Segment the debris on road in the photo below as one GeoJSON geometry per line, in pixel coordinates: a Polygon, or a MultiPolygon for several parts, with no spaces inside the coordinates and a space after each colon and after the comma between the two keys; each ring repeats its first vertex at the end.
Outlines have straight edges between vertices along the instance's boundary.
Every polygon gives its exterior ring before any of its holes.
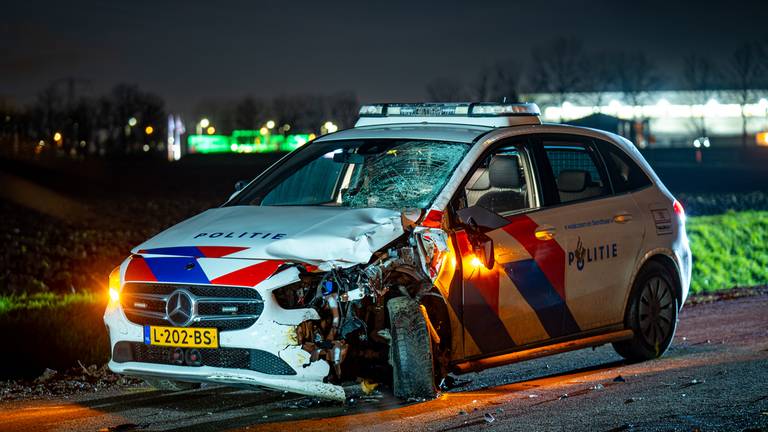
{"type": "Polygon", "coordinates": [[[706,382],[705,380],[700,380],[694,379],[689,382],[682,385],[681,388],[685,388],[700,384],[702,384],[706,382]]]}
{"type": "Polygon", "coordinates": [[[57,373],[57,371],[52,369],[46,368],[42,374],[37,378],[35,379],[35,383],[44,383],[48,381],[54,377],[57,373]]]}
{"type": "Polygon", "coordinates": [[[146,429],[150,424],[143,424],[125,423],[116,426],[108,427],[103,428],[99,429],[99,432],[128,432],[142,429],[146,429]]]}
{"type": "Polygon", "coordinates": [[[0,381],[0,401],[24,399],[28,398],[54,396],[70,396],[81,393],[90,392],[95,392],[116,386],[123,387],[140,385],[144,382],[139,379],[119,376],[109,371],[105,365],[100,367],[93,365],[86,367],[80,365],[63,373],[50,369],[45,369],[41,375],[31,380],[18,380],[0,381]]]}
{"type": "Polygon", "coordinates": [[[374,392],[379,385],[379,383],[371,381],[372,380],[363,379],[360,384],[360,387],[362,391],[365,395],[369,395],[374,392]]]}
{"type": "Polygon", "coordinates": [[[484,418],[485,422],[489,424],[494,422],[495,421],[495,417],[490,413],[485,413],[484,418]]]}
{"type": "Polygon", "coordinates": [[[626,379],[621,375],[619,375],[613,379],[613,382],[626,382],[626,379]]]}

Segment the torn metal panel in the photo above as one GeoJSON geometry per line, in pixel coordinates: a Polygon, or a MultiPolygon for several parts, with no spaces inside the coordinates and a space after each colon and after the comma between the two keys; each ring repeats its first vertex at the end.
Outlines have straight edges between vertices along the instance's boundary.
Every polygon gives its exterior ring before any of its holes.
{"type": "Polygon", "coordinates": [[[381,208],[353,209],[344,208],[289,206],[277,207],[241,206],[212,209],[172,227],[133,249],[133,254],[146,249],[177,248],[181,245],[198,247],[215,246],[245,247],[225,257],[302,262],[325,267],[345,267],[369,261],[373,253],[403,234],[403,229],[400,212],[381,208]]]}
{"type": "Polygon", "coordinates": [[[414,234],[418,242],[418,246],[417,250],[420,256],[422,265],[422,269],[429,277],[433,283],[437,277],[449,251],[447,233],[441,229],[433,228],[417,227],[414,234]]]}

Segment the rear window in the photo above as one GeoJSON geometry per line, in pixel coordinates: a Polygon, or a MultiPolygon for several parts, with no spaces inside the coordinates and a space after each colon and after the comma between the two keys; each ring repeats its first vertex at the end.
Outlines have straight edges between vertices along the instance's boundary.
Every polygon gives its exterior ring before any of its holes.
{"type": "Polygon", "coordinates": [[[611,175],[611,179],[616,193],[621,193],[636,190],[651,185],[651,181],[642,169],[622,150],[616,146],[607,142],[601,141],[597,141],[596,143],[607,165],[611,175]]]}

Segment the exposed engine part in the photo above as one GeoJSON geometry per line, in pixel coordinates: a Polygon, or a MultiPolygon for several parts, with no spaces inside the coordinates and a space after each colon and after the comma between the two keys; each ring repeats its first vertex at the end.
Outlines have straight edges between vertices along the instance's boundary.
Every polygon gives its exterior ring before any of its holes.
{"type": "MultiPolygon", "coordinates": [[[[440,229],[416,227],[400,243],[376,254],[369,264],[344,268],[333,268],[327,272],[309,271],[300,265],[300,281],[272,291],[280,306],[287,309],[314,308],[321,319],[304,322],[296,328],[298,344],[306,351],[310,353],[309,362],[324,360],[330,364],[334,380],[341,380],[345,358],[351,356],[361,359],[379,359],[386,365],[391,340],[386,309],[387,302],[390,298],[402,295],[418,300],[425,296],[440,296],[431,289],[448,250],[446,233],[440,229]]],[[[440,336],[430,322],[430,335],[439,345],[440,336]]],[[[353,362],[354,367],[371,362],[353,362]]],[[[426,310],[422,305],[422,312],[429,323],[426,310]]]]}

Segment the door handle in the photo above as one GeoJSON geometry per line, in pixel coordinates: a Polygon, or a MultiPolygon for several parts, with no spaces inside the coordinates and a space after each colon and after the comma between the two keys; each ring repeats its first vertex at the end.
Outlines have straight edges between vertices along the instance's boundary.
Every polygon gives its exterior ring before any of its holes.
{"type": "Polygon", "coordinates": [[[623,212],[623,213],[616,214],[613,218],[614,222],[623,224],[626,223],[630,222],[632,219],[632,214],[627,212],[623,212]]]}
{"type": "Polygon", "coordinates": [[[535,237],[539,240],[545,241],[553,239],[557,231],[554,227],[550,226],[540,226],[535,231],[535,237]]]}

